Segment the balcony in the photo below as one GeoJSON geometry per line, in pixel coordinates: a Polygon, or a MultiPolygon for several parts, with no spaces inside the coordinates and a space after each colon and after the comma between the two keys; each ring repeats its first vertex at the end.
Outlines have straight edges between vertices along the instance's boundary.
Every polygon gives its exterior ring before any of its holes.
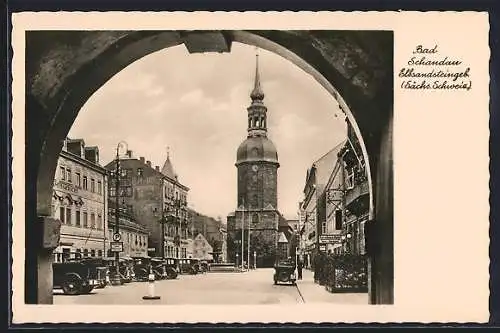
{"type": "Polygon", "coordinates": [[[346,208],[357,215],[362,212],[365,207],[364,202],[368,203],[369,193],[369,189],[368,182],[364,181],[355,185],[352,189],[349,189],[346,193],[346,197],[345,202],[346,204],[346,208]]]}

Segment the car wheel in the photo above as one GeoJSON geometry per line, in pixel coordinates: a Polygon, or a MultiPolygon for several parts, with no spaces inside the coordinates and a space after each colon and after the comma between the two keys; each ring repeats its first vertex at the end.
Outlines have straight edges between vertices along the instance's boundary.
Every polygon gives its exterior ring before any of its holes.
{"type": "Polygon", "coordinates": [[[82,290],[82,284],[80,280],[75,277],[68,277],[62,284],[62,289],[64,293],[64,294],[71,295],[78,295],[82,290]]]}
{"type": "Polygon", "coordinates": [[[94,286],[88,285],[81,288],[81,293],[84,294],[89,294],[94,288],[94,286]]]}

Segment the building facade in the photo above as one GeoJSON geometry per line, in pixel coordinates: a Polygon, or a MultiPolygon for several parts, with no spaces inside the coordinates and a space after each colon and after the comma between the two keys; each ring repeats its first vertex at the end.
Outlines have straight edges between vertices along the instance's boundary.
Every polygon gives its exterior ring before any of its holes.
{"type": "Polygon", "coordinates": [[[319,251],[328,251],[327,246],[324,241],[325,237],[333,230],[328,226],[328,222],[331,216],[327,214],[327,203],[326,188],[329,183],[330,178],[337,162],[339,152],[343,147],[345,142],[341,142],[331,150],[314,162],[307,172],[305,184],[303,192],[304,198],[300,205],[299,212],[301,222],[302,221],[300,233],[302,239],[300,242],[302,247],[301,251],[304,258],[304,264],[308,267],[312,267],[316,253],[319,251]]]}
{"type": "MultiPolygon", "coordinates": [[[[123,246],[123,252],[120,253],[120,257],[128,257],[132,258],[136,257],[143,258],[147,257],[148,253],[148,240],[149,234],[146,227],[136,222],[133,212],[132,207],[120,205],[119,207],[118,214],[119,222],[118,220],[119,232],[123,246]]],[[[113,257],[114,253],[110,249],[110,242],[112,241],[116,226],[116,204],[112,201],[108,203],[108,228],[106,240],[106,253],[108,257],[113,257]]]]}
{"type": "Polygon", "coordinates": [[[213,254],[214,249],[213,248],[207,240],[202,234],[199,234],[194,238],[193,243],[193,258],[203,260],[211,261],[214,259],[213,254]]]}
{"type": "Polygon", "coordinates": [[[187,209],[187,194],[190,188],[180,183],[172,165],[169,153],[161,171],[158,165],[153,167],[150,161],[146,161],[144,157],[135,158],[129,149],[126,155],[119,158],[119,195],[116,197],[116,160],[109,163],[106,167],[113,174],[110,179],[109,195],[112,200],[117,200],[122,204],[132,207],[133,214],[139,224],[144,225],[149,234],[148,245],[153,250],[149,252],[149,256],[186,258],[189,245],[188,239],[192,237],[189,232],[189,221],[187,209]]]}
{"type": "Polygon", "coordinates": [[[369,207],[370,197],[368,180],[365,161],[364,161],[360,144],[350,123],[348,123],[348,140],[340,153],[344,164],[345,172],[345,224],[343,228],[343,252],[356,255],[363,255],[366,253],[365,246],[365,226],[369,217],[369,207]]]}
{"type": "Polygon", "coordinates": [[[369,190],[365,165],[360,145],[351,125],[347,120],[347,139],[315,163],[308,171],[304,193],[305,199],[300,203],[299,216],[301,227],[301,247],[304,251],[306,263],[310,265],[315,252],[322,251],[339,255],[346,254],[365,255],[365,236],[364,231],[369,213],[369,190]]]}
{"type": "Polygon", "coordinates": [[[54,251],[54,259],[56,263],[79,256],[88,257],[102,257],[105,253],[105,233],[107,222],[106,206],[107,198],[107,172],[99,163],[99,147],[86,147],[83,139],[66,139],[59,157],[54,181],[52,205],[53,216],[62,222],[60,244],[54,251]]]}
{"type": "Polygon", "coordinates": [[[237,150],[236,164],[237,170],[237,209],[227,216],[229,261],[236,262],[236,254],[244,258],[248,257],[247,248],[240,246],[250,236],[253,246],[250,250],[251,255],[254,250],[257,254],[257,263],[259,267],[272,267],[275,260],[278,226],[280,216],[277,205],[277,173],[279,166],[277,150],[274,144],[267,136],[267,107],[263,104],[264,94],[261,86],[257,55],[256,69],[254,87],[250,95],[251,104],[247,109],[247,137],[240,145],[237,150]]]}

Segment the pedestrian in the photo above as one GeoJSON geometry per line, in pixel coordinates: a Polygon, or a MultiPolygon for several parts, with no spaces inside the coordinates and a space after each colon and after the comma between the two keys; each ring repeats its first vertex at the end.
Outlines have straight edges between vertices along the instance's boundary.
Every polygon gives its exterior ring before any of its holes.
{"type": "Polygon", "coordinates": [[[301,259],[299,258],[297,265],[298,276],[298,280],[302,280],[302,275],[303,263],[301,259]]]}

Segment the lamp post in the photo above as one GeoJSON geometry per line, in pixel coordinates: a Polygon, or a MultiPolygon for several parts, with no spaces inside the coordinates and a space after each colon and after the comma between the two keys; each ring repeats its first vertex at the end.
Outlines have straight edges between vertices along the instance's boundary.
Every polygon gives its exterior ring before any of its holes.
{"type": "MultiPolygon", "coordinates": [[[[115,206],[116,204],[115,211],[115,229],[114,231],[115,235],[120,235],[119,216],[119,210],[120,188],[120,178],[122,175],[123,169],[120,168],[120,164],[119,151],[121,147],[126,147],[126,150],[128,150],[128,145],[125,141],[121,141],[117,144],[116,151],[116,155],[115,178],[115,206]]],[[[120,252],[115,250],[115,262],[116,268],[115,275],[112,280],[112,284],[121,284],[120,274],[119,269],[119,264],[120,252]]],[[[116,236],[114,237],[120,237],[116,236]]]]}
{"type": "Polygon", "coordinates": [[[347,253],[350,254],[351,252],[351,243],[350,241],[352,236],[351,233],[347,233],[346,238],[347,247],[346,245],[347,250],[347,253]]]}

